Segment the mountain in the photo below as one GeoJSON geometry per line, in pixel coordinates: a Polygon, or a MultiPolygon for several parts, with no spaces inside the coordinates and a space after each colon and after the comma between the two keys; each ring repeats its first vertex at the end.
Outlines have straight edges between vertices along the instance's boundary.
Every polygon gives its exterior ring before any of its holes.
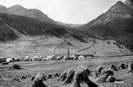
{"type": "Polygon", "coordinates": [[[38,35],[51,34],[56,36],[59,37],[59,36],[64,34],[64,32],[66,32],[65,28],[61,26],[57,25],[42,21],[36,20],[32,18],[20,16],[7,14],[2,14],[1,12],[0,17],[4,22],[18,31],[25,35],[35,36],[38,35]]]}
{"type": "Polygon", "coordinates": [[[132,8],[133,8],[133,0],[126,0],[125,3],[126,5],[132,8]]]}
{"type": "Polygon", "coordinates": [[[82,31],[87,32],[85,34],[90,36],[94,38],[102,39],[103,40],[112,39],[118,42],[118,43],[123,45],[127,48],[133,51],[133,38],[132,40],[133,34],[133,9],[126,4],[120,1],[119,1],[114,5],[113,5],[109,10],[98,17],[94,20],[88,23],[81,27],[80,28],[82,31]]]}
{"type": "Polygon", "coordinates": [[[9,13],[1,12],[0,13],[0,56],[7,56],[5,57],[16,56],[29,56],[44,55],[44,56],[48,55],[52,55],[55,53],[59,54],[66,53],[68,46],[70,49],[71,54],[93,54],[97,56],[111,55],[118,55],[130,53],[130,49],[132,51],[133,42],[132,38],[133,34],[132,28],[133,28],[132,24],[133,22],[133,9],[127,4],[122,2],[118,2],[113,6],[105,13],[104,13],[94,20],[84,25],[75,25],[59,23],[54,21],[44,14],[38,10],[36,9],[27,9],[19,5],[13,6],[9,8],[8,9],[9,13]]]}
{"type": "MultiPolygon", "coordinates": [[[[53,52],[54,48],[56,52],[54,53],[59,54],[66,53],[68,46],[70,49],[70,51],[72,54],[77,53],[78,50],[85,48],[88,50],[85,52],[91,54],[96,53],[98,53],[94,55],[107,55],[111,54],[112,55],[121,54],[120,50],[121,50],[116,44],[112,44],[112,45],[106,43],[105,41],[101,40],[97,40],[96,46],[90,48],[92,49],[87,49],[92,45],[93,41],[89,40],[92,39],[96,40],[95,38],[88,37],[88,39],[83,31],[82,33],[80,29],[77,29],[71,28],[60,26],[62,25],[53,24],[46,22],[34,19],[34,18],[27,17],[15,15],[7,14],[0,13],[0,20],[1,18],[0,25],[0,56],[10,57],[11,56],[16,57],[14,56],[20,57],[25,56],[48,55],[53,55],[54,51],[53,52]],[[103,51],[102,52],[99,50],[103,49],[103,51]]],[[[127,49],[126,52],[128,52],[127,49]]]]}
{"type": "Polygon", "coordinates": [[[0,6],[0,13],[9,13],[9,12],[7,8],[1,5],[0,6]]]}
{"type": "Polygon", "coordinates": [[[1,18],[0,20],[0,42],[13,41],[13,40],[18,38],[18,35],[10,28],[12,27],[9,27],[1,18]]]}
{"type": "MultiPolygon", "coordinates": [[[[76,39],[82,42],[85,42],[83,38],[84,36],[78,32],[81,32],[77,30],[73,28],[74,29],[67,27],[65,27],[61,25],[51,23],[43,21],[37,20],[33,18],[21,16],[8,14],[2,13],[0,13],[0,17],[2,21],[10,27],[12,27],[12,31],[13,29],[16,33],[20,35],[20,33],[22,37],[23,35],[28,36],[37,36],[41,35],[51,37],[56,37],[64,39],[65,38],[71,38],[71,37],[76,39]]],[[[16,40],[15,38],[14,40],[16,40]]]]}
{"type": "MultiPolygon", "coordinates": [[[[59,46],[60,44],[61,48],[60,47],[56,49],[56,53],[63,53],[67,52],[65,51],[67,44],[75,50],[74,48],[83,48],[81,47],[83,46],[87,46],[83,43],[82,42],[84,41],[82,34],[78,33],[78,31],[75,29],[70,28],[62,26],[62,25],[55,24],[43,21],[37,20],[34,18],[21,16],[9,14],[4,13],[0,13],[0,20],[1,18],[0,25],[0,56],[4,56],[8,57],[13,56],[23,56],[32,55],[30,56],[37,55],[52,55],[53,53],[53,49],[59,46]],[[74,45],[79,43],[81,45],[81,44],[83,45],[76,47],[76,45],[74,45]],[[72,38],[72,42],[70,41],[72,38]],[[76,31],[77,33],[75,33],[76,31]],[[60,50],[61,49],[63,50],[60,50]]],[[[72,50],[71,51],[72,53],[72,50]]]]}
{"type": "Polygon", "coordinates": [[[11,14],[23,16],[24,14],[25,12],[26,14],[27,9],[23,7],[20,5],[14,5],[16,6],[12,6],[8,8],[8,9],[11,14]]]}
{"type": "Polygon", "coordinates": [[[51,23],[57,23],[55,21],[50,18],[42,12],[40,10],[36,9],[29,9],[25,8],[20,5],[15,5],[8,8],[8,9],[10,13],[10,14],[22,16],[34,18],[38,20],[45,21],[51,23]]]}

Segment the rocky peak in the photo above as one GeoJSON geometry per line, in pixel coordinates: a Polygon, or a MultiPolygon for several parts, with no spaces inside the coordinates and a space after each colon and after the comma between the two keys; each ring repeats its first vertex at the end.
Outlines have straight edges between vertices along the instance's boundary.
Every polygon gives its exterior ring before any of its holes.
{"type": "Polygon", "coordinates": [[[125,4],[133,9],[133,0],[126,0],[125,3],[125,4]]]}
{"type": "Polygon", "coordinates": [[[37,17],[41,17],[46,16],[46,17],[48,16],[44,14],[44,13],[37,9],[29,9],[28,12],[29,10],[29,14],[31,14],[37,17]]]}
{"type": "Polygon", "coordinates": [[[23,6],[19,5],[15,5],[8,8],[11,9],[20,10],[25,9],[23,6]]]}
{"type": "Polygon", "coordinates": [[[0,5],[0,13],[8,13],[8,9],[2,5],[0,5]]]}
{"type": "Polygon", "coordinates": [[[8,8],[8,9],[11,14],[18,15],[23,15],[24,12],[26,12],[26,9],[20,5],[15,5],[8,8]]]}
{"type": "Polygon", "coordinates": [[[108,12],[115,13],[119,13],[124,14],[127,13],[125,14],[129,13],[132,13],[133,11],[133,10],[123,3],[124,2],[118,1],[117,3],[110,8],[108,12]]]}

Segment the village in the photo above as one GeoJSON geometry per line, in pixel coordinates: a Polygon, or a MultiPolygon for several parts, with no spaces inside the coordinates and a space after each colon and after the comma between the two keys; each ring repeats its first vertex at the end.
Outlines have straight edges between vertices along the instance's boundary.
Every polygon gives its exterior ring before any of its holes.
{"type": "Polygon", "coordinates": [[[133,0],[0,0],[0,87],[133,87],[133,0]]]}
{"type": "Polygon", "coordinates": [[[19,58],[13,57],[0,57],[0,63],[5,64],[11,62],[27,61],[41,61],[56,60],[82,60],[92,58],[95,56],[92,54],[79,54],[71,55],[69,49],[66,54],[56,54],[48,56],[31,56],[17,57],[19,58]]]}

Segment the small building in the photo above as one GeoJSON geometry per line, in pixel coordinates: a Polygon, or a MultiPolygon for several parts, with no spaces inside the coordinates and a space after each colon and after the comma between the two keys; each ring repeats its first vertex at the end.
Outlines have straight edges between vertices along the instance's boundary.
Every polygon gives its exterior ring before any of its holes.
{"type": "Polygon", "coordinates": [[[33,56],[32,59],[32,61],[42,61],[42,58],[44,57],[40,56],[33,56]]]}
{"type": "Polygon", "coordinates": [[[52,60],[62,60],[64,58],[64,54],[56,54],[58,55],[54,55],[51,59],[52,60]]]}
{"type": "Polygon", "coordinates": [[[74,57],[66,57],[65,60],[74,60],[74,57]]]}
{"type": "Polygon", "coordinates": [[[77,58],[80,60],[84,60],[85,58],[85,57],[81,55],[77,58]]]}
{"type": "Polygon", "coordinates": [[[1,57],[0,57],[0,63],[8,61],[5,59],[7,58],[1,57]]]}
{"type": "Polygon", "coordinates": [[[50,56],[46,56],[45,60],[46,59],[47,60],[51,60],[54,55],[50,56]]]}
{"type": "Polygon", "coordinates": [[[12,58],[8,58],[7,57],[6,62],[12,62],[13,59],[12,58]]]}
{"type": "Polygon", "coordinates": [[[43,56],[42,59],[42,61],[46,61],[46,56],[43,56]]]}
{"type": "Polygon", "coordinates": [[[78,56],[83,56],[85,58],[93,58],[95,56],[92,54],[76,54],[75,57],[78,58],[80,57],[78,56]]]}
{"type": "Polygon", "coordinates": [[[31,57],[30,56],[26,56],[24,59],[24,61],[32,61],[31,57]]]}

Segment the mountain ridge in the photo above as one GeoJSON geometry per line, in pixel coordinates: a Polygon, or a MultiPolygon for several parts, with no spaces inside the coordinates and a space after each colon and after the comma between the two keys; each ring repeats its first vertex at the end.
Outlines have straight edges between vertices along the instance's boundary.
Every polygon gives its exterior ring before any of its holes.
{"type": "Polygon", "coordinates": [[[131,38],[133,35],[132,31],[133,27],[132,24],[133,26],[133,9],[132,9],[122,2],[120,1],[119,1],[114,5],[109,9],[109,10],[98,17],[94,20],[88,23],[82,27],[80,28],[89,33],[90,34],[94,36],[96,36],[103,39],[113,39],[117,41],[121,44],[125,45],[128,49],[132,50],[133,45],[132,40],[132,38],[131,38]]]}
{"type": "Polygon", "coordinates": [[[17,15],[21,16],[34,18],[38,20],[50,22],[48,23],[57,23],[55,21],[50,18],[42,12],[40,10],[36,9],[29,9],[25,8],[20,5],[15,5],[8,8],[10,14],[17,15]]]}
{"type": "MultiPolygon", "coordinates": [[[[133,20],[132,9],[128,6],[122,2],[117,2],[116,4],[112,6],[109,10],[98,17],[94,20],[84,25],[77,27],[69,27],[73,25],[65,25],[61,23],[59,25],[57,22],[53,21],[54,23],[45,20],[41,20],[34,17],[29,17],[21,15],[15,15],[8,13],[0,13],[1,25],[2,27],[6,28],[8,28],[3,31],[5,32],[0,32],[0,36],[3,36],[4,33],[6,37],[1,37],[0,40],[2,42],[7,42],[6,44],[2,44],[0,43],[2,47],[0,49],[0,55],[4,55],[8,53],[11,55],[47,55],[45,54],[49,55],[53,54],[53,49],[54,49],[60,45],[60,46],[62,46],[57,49],[59,53],[65,52],[66,48],[66,45],[71,48],[71,52],[74,53],[78,50],[87,50],[86,54],[87,52],[88,54],[101,55],[107,55],[111,54],[111,55],[115,54],[127,53],[120,50],[126,50],[127,52],[133,49],[133,41],[131,37],[133,37],[133,25],[132,27],[133,20]],[[8,50],[4,51],[2,49],[6,49],[10,46],[7,45],[11,45],[11,46],[8,50]],[[97,42],[93,45],[92,45],[93,41],[97,42]],[[10,37],[10,35],[12,35],[15,37],[10,37]],[[107,40],[113,40],[111,41],[107,42],[109,41],[107,40]],[[91,44],[92,46],[90,49],[91,44]]],[[[37,13],[32,11],[37,11],[38,14],[38,10],[30,9],[32,13],[30,13],[28,8],[28,14],[37,13]]],[[[26,9],[27,12],[27,9],[20,6],[17,7],[19,8],[26,9]]],[[[43,15],[47,17],[45,14],[43,15]]]]}
{"type": "Polygon", "coordinates": [[[133,0],[126,0],[124,3],[128,6],[133,9],[133,0]]]}
{"type": "Polygon", "coordinates": [[[0,5],[0,12],[3,13],[9,13],[8,9],[4,6],[2,5],[0,5]]]}
{"type": "Polygon", "coordinates": [[[37,9],[28,9],[20,5],[15,5],[7,8],[7,7],[1,5],[0,8],[0,13],[4,13],[9,14],[21,16],[33,18],[38,20],[47,22],[55,24],[57,23],[52,19],[50,18],[45,14],[39,10],[37,9]]]}

